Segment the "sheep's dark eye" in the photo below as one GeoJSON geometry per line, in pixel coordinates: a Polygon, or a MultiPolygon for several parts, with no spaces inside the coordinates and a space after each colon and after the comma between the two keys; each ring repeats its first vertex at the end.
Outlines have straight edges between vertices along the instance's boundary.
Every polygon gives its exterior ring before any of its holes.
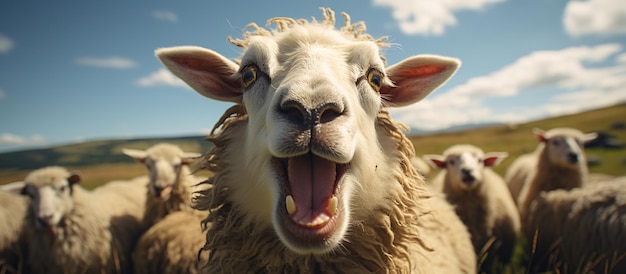
{"type": "Polygon", "coordinates": [[[455,165],[456,163],[455,159],[449,159],[448,162],[449,165],[455,165]]]}
{"type": "Polygon", "coordinates": [[[557,139],[552,139],[551,142],[554,146],[558,146],[560,145],[560,141],[557,139]]]}
{"type": "Polygon", "coordinates": [[[58,192],[61,193],[65,192],[66,188],[66,186],[61,186],[60,188],[59,186],[58,192]]]}
{"type": "Polygon", "coordinates": [[[256,81],[257,77],[257,70],[256,66],[252,65],[248,65],[243,68],[241,72],[241,81],[244,88],[247,88],[256,81]]]}
{"type": "Polygon", "coordinates": [[[375,69],[370,69],[367,73],[367,78],[368,82],[373,89],[377,92],[380,92],[382,85],[383,76],[381,72],[375,69]]]}

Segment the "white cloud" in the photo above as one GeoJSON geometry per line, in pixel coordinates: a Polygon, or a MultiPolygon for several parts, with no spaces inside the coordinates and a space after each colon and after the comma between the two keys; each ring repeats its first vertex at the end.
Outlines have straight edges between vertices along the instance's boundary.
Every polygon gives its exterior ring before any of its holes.
{"type": "Polygon", "coordinates": [[[1,34],[0,35],[0,54],[4,54],[9,52],[13,49],[14,45],[14,44],[13,40],[8,37],[1,34]]]}
{"type": "Polygon", "coordinates": [[[76,64],[87,66],[104,68],[123,69],[127,69],[132,68],[136,66],[135,62],[129,59],[119,57],[99,58],[83,57],[76,60],[76,64]]]}
{"type": "Polygon", "coordinates": [[[589,0],[587,1],[570,1],[565,8],[563,19],[563,23],[567,32],[573,36],[579,36],[591,34],[607,35],[626,34],[626,3],[622,0],[589,0]]]}
{"type": "Polygon", "coordinates": [[[481,10],[489,4],[501,2],[506,0],[448,0],[444,1],[428,0],[373,0],[373,4],[381,6],[390,6],[393,10],[393,18],[397,20],[401,30],[407,34],[441,35],[445,32],[445,28],[449,26],[453,26],[457,24],[457,20],[454,13],[463,10],[481,10]]]}
{"type": "Polygon", "coordinates": [[[494,122],[515,123],[550,116],[566,114],[610,105],[626,101],[626,63],[612,62],[612,55],[614,59],[622,58],[622,47],[618,44],[605,44],[593,47],[574,47],[553,51],[537,51],[521,58],[509,65],[488,75],[473,78],[465,83],[433,97],[428,97],[421,102],[412,106],[392,110],[393,116],[414,128],[435,130],[461,124],[494,122]],[[553,90],[537,95],[545,97],[540,105],[526,106],[518,104],[505,110],[497,111],[485,104],[485,99],[497,97],[509,97],[511,101],[522,92],[531,90],[535,88],[553,90]],[[617,65],[602,65],[610,62],[617,65]]]}
{"type": "Polygon", "coordinates": [[[174,23],[178,21],[178,18],[176,14],[170,11],[154,11],[152,14],[153,17],[159,20],[170,22],[174,23]]]}
{"type": "Polygon", "coordinates": [[[0,145],[21,145],[42,144],[46,142],[46,141],[44,137],[40,135],[33,135],[29,137],[25,137],[9,133],[2,133],[4,134],[0,134],[0,145]]]}
{"type": "Polygon", "coordinates": [[[189,86],[165,68],[161,68],[161,69],[155,72],[148,76],[138,79],[136,82],[137,85],[145,87],[158,86],[166,86],[185,87],[189,86]]]}

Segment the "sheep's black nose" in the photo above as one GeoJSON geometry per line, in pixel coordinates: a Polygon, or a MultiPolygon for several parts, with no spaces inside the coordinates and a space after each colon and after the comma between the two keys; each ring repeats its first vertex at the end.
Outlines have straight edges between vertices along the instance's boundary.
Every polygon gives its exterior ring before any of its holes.
{"type": "Polygon", "coordinates": [[[568,152],[567,158],[570,163],[578,163],[579,159],[579,154],[571,152],[569,154],[568,152]]]}
{"type": "Polygon", "coordinates": [[[461,172],[464,178],[465,177],[471,176],[471,170],[467,169],[461,169],[461,172]]]}

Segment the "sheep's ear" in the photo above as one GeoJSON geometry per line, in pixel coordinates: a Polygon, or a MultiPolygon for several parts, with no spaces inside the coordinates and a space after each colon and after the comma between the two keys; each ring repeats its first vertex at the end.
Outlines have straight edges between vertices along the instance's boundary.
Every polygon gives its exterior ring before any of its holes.
{"type": "Polygon", "coordinates": [[[181,46],[177,47],[163,48],[156,50],[155,54],[166,67],[174,74],[203,96],[221,101],[240,103],[242,99],[242,86],[240,80],[234,76],[237,72],[239,66],[216,52],[204,48],[192,46],[181,46]]]}
{"type": "Polygon", "coordinates": [[[497,165],[503,161],[504,159],[508,157],[508,153],[504,152],[488,152],[490,153],[485,153],[483,161],[485,167],[492,167],[497,165]]]}
{"type": "Polygon", "coordinates": [[[14,182],[3,185],[0,186],[0,190],[3,191],[16,194],[20,194],[23,192],[26,185],[27,184],[23,181],[16,181],[18,182],[14,182]]]}
{"type": "Polygon", "coordinates": [[[393,86],[383,85],[380,91],[382,98],[386,101],[389,106],[404,106],[412,104],[421,100],[437,88],[445,83],[456,71],[460,66],[461,62],[457,59],[432,55],[418,55],[406,59],[386,69],[386,73],[394,85],[393,86]]]}
{"type": "Polygon", "coordinates": [[[80,175],[76,172],[72,172],[68,178],[67,179],[68,182],[70,186],[72,186],[80,182],[81,180],[80,175]]]}
{"type": "Polygon", "coordinates": [[[185,152],[182,158],[181,159],[181,163],[184,165],[188,165],[192,163],[198,158],[202,155],[198,153],[185,152]]]}
{"type": "Polygon", "coordinates": [[[585,144],[594,140],[598,137],[598,134],[594,132],[590,133],[588,133],[583,136],[583,143],[585,144]]]}
{"type": "Polygon", "coordinates": [[[445,169],[447,165],[446,164],[445,157],[444,157],[441,155],[427,154],[422,157],[424,160],[432,166],[436,168],[445,169]]]}
{"type": "Polygon", "coordinates": [[[545,136],[544,131],[538,128],[534,128],[533,130],[533,134],[535,135],[539,142],[543,142],[544,143],[548,141],[548,140],[545,136]]]}
{"type": "Polygon", "coordinates": [[[142,163],[144,163],[147,156],[147,152],[145,151],[140,150],[130,149],[123,148],[122,151],[124,154],[142,163]]]}

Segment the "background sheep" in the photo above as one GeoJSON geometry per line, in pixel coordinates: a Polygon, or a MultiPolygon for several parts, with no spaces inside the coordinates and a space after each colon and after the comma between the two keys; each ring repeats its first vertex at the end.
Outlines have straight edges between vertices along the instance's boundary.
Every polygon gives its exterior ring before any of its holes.
{"type": "Polygon", "coordinates": [[[177,146],[169,143],[159,143],[145,150],[123,149],[123,153],[144,164],[148,170],[149,180],[147,191],[146,201],[143,225],[148,228],[171,212],[186,210],[191,210],[191,192],[190,187],[196,184],[200,181],[192,176],[188,166],[196,158],[200,157],[200,154],[184,152],[177,146]]]}
{"type": "Polygon", "coordinates": [[[161,143],[151,147],[145,151],[128,149],[124,149],[123,152],[146,165],[150,179],[145,207],[144,224],[148,230],[141,237],[133,253],[133,260],[136,273],[197,273],[199,268],[198,253],[203,244],[205,238],[200,225],[203,218],[207,216],[208,212],[196,212],[191,207],[192,200],[191,189],[192,185],[196,185],[200,180],[191,175],[188,165],[201,154],[184,152],[176,145],[165,143],[161,143]]]}
{"type": "MultiPolygon", "coordinates": [[[[91,192],[84,190],[77,183],[81,180],[77,174],[71,174],[61,167],[48,167],[32,171],[24,180],[25,186],[23,192],[31,198],[29,224],[25,231],[27,240],[27,267],[34,273],[129,273],[132,269],[130,258],[130,253],[141,231],[139,223],[141,217],[139,208],[143,200],[139,197],[129,200],[119,193],[121,184],[117,183],[103,186],[91,192]]],[[[141,184],[135,185],[127,184],[123,190],[129,194],[144,188],[141,184]]]]}
{"type": "Polygon", "coordinates": [[[135,273],[199,273],[200,268],[208,259],[208,253],[200,251],[204,245],[205,241],[205,234],[201,227],[201,222],[207,216],[207,212],[203,211],[181,211],[171,213],[155,224],[144,233],[138,243],[133,254],[133,261],[135,265],[135,273]]]}
{"type": "Polygon", "coordinates": [[[515,247],[517,237],[521,229],[519,214],[516,207],[503,179],[490,168],[498,164],[507,157],[508,153],[496,152],[484,153],[481,149],[472,145],[463,144],[450,147],[441,155],[424,155],[425,159],[442,170],[436,178],[443,182],[434,182],[434,186],[440,186],[446,198],[455,208],[456,212],[469,229],[475,250],[481,261],[483,254],[486,258],[482,266],[482,270],[487,271],[492,267],[493,259],[497,259],[501,262],[508,263],[515,247]]]}
{"type": "Polygon", "coordinates": [[[419,157],[413,157],[411,162],[413,166],[421,175],[425,177],[429,175],[430,173],[430,167],[428,163],[421,158],[419,157]]]}
{"type": "Polygon", "coordinates": [[[557,190],[541,193],[537,199],[531,203],[524,228],[527,237],[536,241],[531,260],[530,271],[552,271],[557,270],[561,273],[626,273],[626,177],[621,177],[608,182],[593,184],[583,188],[569,190],[557,190]]]}
{"type": "MultiPolygon", "coordinates": [[[[20,244],[22,237],[22,233],[28,207],[28,200],[17,193],[13,193],[3,185],[0,191],[0,273],[22,273],[23,267],[24,250],[20,244]]],[[[23,188],[23,184],[20,184],[21,188],[23,188]]]]}
{"type": "Polygon", "coordinates": [[[282,273],[411,272],[442,273],[475,272],[475,255],[466,229],[448,204],[439,197],[430,195],[410,162],[415,150],[402,131],[407,127],[394,123],[383,106],[401,106],[415,103],[446,81],[460,64],[457,60],[434,56],[414,56],[386,69],[378,47],[385,46],[384,39],[375,40],[364,32],[365,23],[351,24],[346,13],[343,29],[334,30],[334,12],[325,8],[323,22],[274,17],[268,22],[276,24],[277,29],[267,30],[251,24],[252,31],[244,34],[244,39],[230,41],[244,50],[239,65],[212,51],[197,47],[178,47],[157,50],[157,56],[170,70],[201,94],[213,99],[235,103],[215,126],[220,130],[209,138],[216,145],[204,158],[206,168],[216,173],[206,182],[214,186],[198,197],[198,208],[212,210],[205,222],[212,222],[204,249],[211,254],[204,270],[210,272],[256,273],[261,272],[282,273]]]}
{"type": "MultiPolygon", "coordinates": [[[[530,204],[542,191],[549,191],[557,189],[563,189],[567,190],[584,186],[588,171],[583,144],[596,138],[597,134],[593,133],[584,134],[577,129],[569,128],[555,128],[545,132],[539,129],[534,129],[534,133],[537,137],[540,143],[534,154],[537,160],[531,161],[535,163],[534,168],[523,167],[524,170],[530,170],[533,172],[525,176],[512,176],[520,178],[526,177],[525,181],[518,198],[518,206],[522,219],[525,219],[525,215],[530,204]]],[[[526,165],[532,162],[528,160],[524,160],[526,165]]],[[[520,182],[509,182],[509,186],[520,182]]],[[[513,170],[506,173],[517,173],[513,170]]],[[[511,167],[516,168],[515,163],[511,167]]]]}

